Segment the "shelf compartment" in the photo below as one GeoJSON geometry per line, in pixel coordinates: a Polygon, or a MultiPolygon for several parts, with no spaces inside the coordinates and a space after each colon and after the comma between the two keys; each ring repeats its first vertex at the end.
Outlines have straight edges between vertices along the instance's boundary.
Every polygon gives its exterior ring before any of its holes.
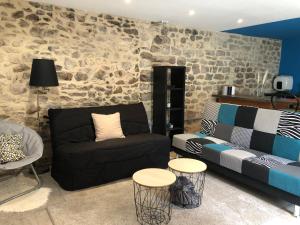
{"type": "Polygon", "coordinates": [[[183,130],[181,131],[185,130],[181,127],[175,127],[171,128],[167,128],[167,131],[176,131],[183,130]]]}
{"type": "Polygon", "coordinates": [[[184,89],[185,88],[177,87],[167,86],[167,89],[171,91],[183,91],[184,89]]]}
{"type": "Polygon", "coordinates": [[[166,107],[166,110],[169,111],[177,111],[184,110],[184,108],[180,107],[172,107],[170,108],[166,107]]]}

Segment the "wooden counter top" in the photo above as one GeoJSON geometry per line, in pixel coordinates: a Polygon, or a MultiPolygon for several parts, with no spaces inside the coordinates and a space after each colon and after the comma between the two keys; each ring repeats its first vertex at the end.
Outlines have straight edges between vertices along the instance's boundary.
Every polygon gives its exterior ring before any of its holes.
{"type": "MultiPolygon", "coordinates": [[[[215,97],[217,102],[224,103],[229,103],[233,104],[244,105],[262,108],[272,109],[273,107],[271,103],[271,97],[269,96],[264,96],[260,97],[254,96],[232,95],[233,96],[227,95],[212,95],[212,97],[215,97]]],[[[280,98],[276,100],[276,108],[279,109],[291,109],[296,102],[295,99],[281,98],[280,98]]]]}

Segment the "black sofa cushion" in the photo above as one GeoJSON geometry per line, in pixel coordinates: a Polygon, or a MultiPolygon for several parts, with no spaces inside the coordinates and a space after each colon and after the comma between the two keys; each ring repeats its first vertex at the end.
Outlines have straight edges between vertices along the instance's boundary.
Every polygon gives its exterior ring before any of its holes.
{"type": "Polygon", "coordinates": [[[99,142],[89,142],[73,143],[62,145],[57,148],[57,155],[62,162],[72,164],[72,168],[92,168],[97,167],[98,164],[102,163],[117,162],[140,157],[146,154],[149,155],[156,152],[157,150],[170,152],[168,145],[171,142],[164,136],[156,134],[137,134],[135,135],[130,135],[125,138],[113,139],[103,141],[99,142]]]}
{"type": "Polygon", "coordinates": [[[55,150],[57,146],[69,143],[74,143],[94,141],[95,139],[95,132],[93,123],[91,113],[107,114],[111,114],[116,112],[120,112],[121,118],[121,124],[123,132],[125,136],[142,133],[149,133],[149,127],[146,113],[144,107],[142,103],[137,104],[123,105],[108,106],[96,107],[76,108],[64,109],[49,109],[48,113],[50,121],[50,126],[52,139],[52,143],[55,150]]]}

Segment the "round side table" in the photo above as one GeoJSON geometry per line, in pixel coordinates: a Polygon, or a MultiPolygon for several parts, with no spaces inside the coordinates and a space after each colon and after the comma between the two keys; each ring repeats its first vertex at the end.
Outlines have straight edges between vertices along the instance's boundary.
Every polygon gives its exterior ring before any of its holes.
{"type": "Polygon", "coordinates": [[[171,160],[168,164],[170,171],[174,173],[177,177],[176,182],[172,185],[170,189],[171,197],[171,201],[173,204],[183,208],[195,208],[200,206],[202,201],[202,197],[204,188],[205,178],[205,172],[207,168],[207,165],[201,161],[187,158],[179,158],[171,160]]]}
{"type": "Polygon", "coordinates": [[[134,195],[134,200],[135,202],[137,219],[140,224],[155,225],[164,224],[168,224],[171,218],[171,210],[170,193],[169,189],[172,184],[176,182],[176,176],[171,172],[167,170],[161,169],[152,168],[148,169],[145,169],[138,171],[133,175],[134,195]]]}

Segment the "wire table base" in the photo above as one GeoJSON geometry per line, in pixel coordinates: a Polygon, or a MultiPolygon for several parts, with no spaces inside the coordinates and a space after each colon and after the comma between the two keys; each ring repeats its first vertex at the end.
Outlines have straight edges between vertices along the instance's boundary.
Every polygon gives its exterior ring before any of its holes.
{"type": "Polygon", "coordinates": [[[160,187],[146,187],[139,184],[133,181],[134,191],[134,198],[136,209],[136,213],[138,222],[142,225],[154,225],[169,224],[171,217],[171,211],[170,192],[169,190],[170,186],[160,187]]]}

